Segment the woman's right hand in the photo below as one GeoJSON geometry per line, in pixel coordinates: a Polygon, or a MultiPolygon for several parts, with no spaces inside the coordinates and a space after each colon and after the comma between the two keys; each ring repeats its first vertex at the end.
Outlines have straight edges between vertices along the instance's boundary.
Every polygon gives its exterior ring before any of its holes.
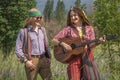
{"type": "Polygon", "coordinates": [[[72,47],[69,45],[63,42],[61,42],[60,45],[61,46],[66,50],[68,51],[72,50],[72,47]]]}
{"type": "Polygon", "coordinates": [[[36,69],[34,63],[33,65],[32,60],[29,60],[25,62],[26,67],[30,68],[30,70],[32,70],[36,69]]]}

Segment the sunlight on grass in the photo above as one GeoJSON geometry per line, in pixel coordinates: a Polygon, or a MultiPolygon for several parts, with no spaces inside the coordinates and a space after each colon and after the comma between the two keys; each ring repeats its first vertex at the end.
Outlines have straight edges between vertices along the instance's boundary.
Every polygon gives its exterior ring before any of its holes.
{"type": "MultiPolygon", "coordinates": [[[[26,75],[24,69],[24,64],[20,63],[17,58],[14,52],[15,51],[12,51],[9,56],[4,59],[3,56],[2,52],[1,54],[0,52],[0,63],[1,61],[0,66],[0,80],[26,80],[26,75]]],[[[54,56],[52,55],[51,68],[53,76],[53,79],[56,80],[67,80],[67,78],[66,75],[67,77],[66,70],[66,64],[63,64],[59,62],[54,59],[54,56]]],[[[40,76],[38,76],[38,80],[42,80],[40,76]]],[[[53,52],[51,52],[52,54],[53,54],[53,52]]]]}
{"type": "MultiPolygon", "coordinates": [[[[8,57],[4,58],[2,53],[0,50],[0,80],[26,80],[26,76],[24,68],[24,64],[20,63],[17,58],[13,50],[8,57]]],[[[97,46],[94,51],[93,54],[95,58],[96,63],[97,62],[101,75],[104,80],[114,80],[112,79],[116,80],[120,79],[119,73],[120,75],[120,70],[119,65],[120,67],[120,63],[119,60],[120,62],[119,56],[116,56],[112,58],[117,61],[115,62],[117,63],[112,64],[114,63],[111,64],[110,61],[111,62],[108,58],[108,52],[107,50],[103,51],[102,52],[102,48],[101,46],[97,46]],[[111,72],[110,71],[111,67],[114,67],[111,69],[115,69],[111,72]],[[109,66],[110,64],[113,66],[109,66]]],[[[53,80],[68,80],[66,67],[67,69],[67,64],[63,64],[55,60],[52,49],[51,51],[52,56],[51,63],[51,67],[53,78],[53,80]]],[[[40,76],[38,76],[37,80],[42,80],[40,76]]]]}

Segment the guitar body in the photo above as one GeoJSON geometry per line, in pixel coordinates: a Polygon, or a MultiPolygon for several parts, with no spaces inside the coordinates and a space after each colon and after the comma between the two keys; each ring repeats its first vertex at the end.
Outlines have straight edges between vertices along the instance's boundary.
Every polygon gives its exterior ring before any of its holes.
{"type": "MultiPolygon", "coordinates": [[[[81,55],[83,54],[85,50],[84,47],[86,45],[93,43],[98,43],[99,41],[99,39],[91,40],[85,42],[81,42],[81,40],[78,36],[77,38],[71,38],[67,39],[69,38],[63,38],[59,40],[63,42],[64,42],[71,46],[72,48],[72,50],[70,51],[66,51],[63,47],[59,46],[55,46],[54,49],[54,56],[56,60],[63,63],[67,63],[76,56],[81,55]]],[[[115,39],[116,37],[116,35],[112,34],[114,35],[111,35],[105,36],[105,40],[109,40],[108,41],[112,39],[115,39]]]]}
{"type": "MultiPolygon", "coordinates": [[[[76,56],[80,55],[80,54],[84,53],[84,47],[79,47],[75,48],[70,51],[66,51],[63,47],[59,46],[54,46],[54,56],[56,60],[63,63],[67,63],[76,56]]],[[[79,37],[77,38],[68,38],[70,39],[66,38],[60,39],[60,41],[64,42],[71,46],[73,44],[80,44],[81,43],[81,39],[79,37]]]]}

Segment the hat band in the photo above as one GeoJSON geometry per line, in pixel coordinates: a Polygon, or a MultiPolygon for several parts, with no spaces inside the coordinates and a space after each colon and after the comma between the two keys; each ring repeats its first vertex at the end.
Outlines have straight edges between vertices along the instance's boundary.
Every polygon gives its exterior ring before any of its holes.
{"type": "Polygon", "coordinates": [[[42,15],[41,12],[37,11],[38,12],[29,12],[29,17],[40,16],[42,15]]]}

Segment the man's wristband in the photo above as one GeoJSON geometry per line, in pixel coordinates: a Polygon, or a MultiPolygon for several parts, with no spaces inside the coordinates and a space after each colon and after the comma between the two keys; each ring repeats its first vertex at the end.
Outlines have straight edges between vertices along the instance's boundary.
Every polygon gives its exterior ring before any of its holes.
{"type": "Polygon", "coordinates": [[[20,61],[23,63],[27,62],[28,59],[24,56],[21,56],[20,61]]]}
{"type": "Polygon", "coordinates": [[[25,63],[29,60],[27,59],[25,59],[24,62],[25,63]]]}

